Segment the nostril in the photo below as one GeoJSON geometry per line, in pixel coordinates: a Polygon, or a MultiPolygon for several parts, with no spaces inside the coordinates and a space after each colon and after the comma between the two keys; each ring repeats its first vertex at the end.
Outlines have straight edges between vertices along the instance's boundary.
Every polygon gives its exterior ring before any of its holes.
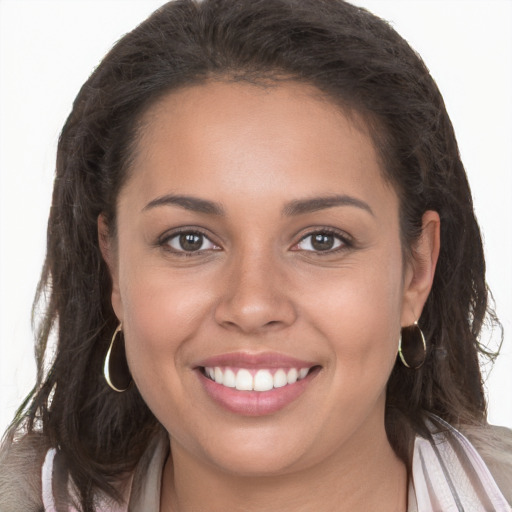
{"type": "Polygon", "coordinates": [[[252,297],[252,301],[244,297],[231,297],[217,305],[215,313],[215,318],[218,324],[229,329],[237,329],[246,333],[264,330],[273,330],[286,327],[294,323],[296,316],[296,312],[292,302],[285,297],[252,297]]]}

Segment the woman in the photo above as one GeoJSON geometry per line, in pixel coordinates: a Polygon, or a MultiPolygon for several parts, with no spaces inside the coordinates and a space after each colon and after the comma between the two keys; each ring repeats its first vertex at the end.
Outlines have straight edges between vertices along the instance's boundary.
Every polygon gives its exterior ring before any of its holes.
{"type": "Polygon", "coordinates": [[[419,58],[388,25],[366,12],[341,1],[306,0],[169,2],[115,46],[82,88],[61,135],[45,265],[40,290],[50,297],[39,335],[40,373],[37,387],[11,429],[2,453],[2,510],[143,510],[147,511],[284,510],[509,510],[511,480],[510,433],[487,427],[478,358],[478,334],[487,310],[483,252],[468,185],[451,126],[438,90],[419,58]],[[49,334],[56,329],[58,348],[50,371],[44,371],[44,355],[49,334]]]}

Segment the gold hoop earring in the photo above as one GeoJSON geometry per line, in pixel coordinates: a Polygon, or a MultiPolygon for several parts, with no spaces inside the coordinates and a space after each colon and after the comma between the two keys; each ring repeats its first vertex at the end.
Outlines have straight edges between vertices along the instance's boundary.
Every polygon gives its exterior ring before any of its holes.
{"type": "Polygon", "coordinates": [[[416,320],[412,325],[402,328],[401,331],[399,340],[398,353],[403,365],[408,368],[416,370],[420,368],[424,363],[426,359],[426,341],[423,333],[416,320]],[[418,344],[422,347],[420,355],[418,349],[418,344]]]}
{"type": "Polygon", "coordinates": [[[103,370],[104,376],[107,383],[115,392],[123,392],[128,389],[132,380],[128,366],[125,352],[124,341],[120,339],[118,344],[115,343],[117,336],[122,333],[122,324],[120,323],[113,334],[110,345],[105,358],[103,370]]]}

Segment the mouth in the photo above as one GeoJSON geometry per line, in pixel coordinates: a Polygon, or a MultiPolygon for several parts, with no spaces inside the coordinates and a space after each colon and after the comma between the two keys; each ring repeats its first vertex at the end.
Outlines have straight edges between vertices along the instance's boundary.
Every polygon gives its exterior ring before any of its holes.
{"type": "Polygon", "coordinates": [[[217,405],[232,413],[247,416],[262,416],[279,412],[294,402],[313,384],[315,377],[319,374],[322,367],[317,364],[274,354],[249,355],[245,354],[229,354],[227,355],[214,357],[200,363],[195,369],[207,396],[217,405]]]}
{"type": "Polygon", "coordinates": [[[201,367],[201,371],[205,377],[222,386],[235,389],[239,391],[250,391],[263,392],[291,385],[307,377],[310,371],[318,367],[286,368],[279,368],[259,369],[212,366],[201,367]]]}

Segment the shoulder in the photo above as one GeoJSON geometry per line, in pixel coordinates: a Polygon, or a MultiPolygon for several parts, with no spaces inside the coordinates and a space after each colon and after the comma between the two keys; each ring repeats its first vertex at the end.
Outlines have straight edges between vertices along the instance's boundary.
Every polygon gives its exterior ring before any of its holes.
{"type": "MultiPolygon", "coordinates": [[[[13,441],[7,436],[0,449],[0,512],[42,512],[46,509],[51,510],[59,509],[76,510],[77,496],[75,487],[69,475],[65,456],[51,447],[45,436],[33,433],[24,435],[13,441]]],[[[123,476],[115,484],[115,488],[121,498],[120,502],[100,492],[95,495],[95,511],[126,512],[131,499],[132,483],[135,491],[133,497],[136,503],[141,503],[145,506],[132,508],[132,510],[158,511],[160,482],[163,465],[168,452],[168,438],[159,435],[148,442],[148,446],[134,472],[123,476]]]]}
{"type": "Polygon", "coordinates": [[[430,414],[425,419],[425,426],[429,431],[416,435],[412,465],[412,479],[414,486],[418,510],[490,510],[509,512],[511,503],[512,451],[512,438],[509,430],[483,424],[472,426],[459,424],[456,429],[438,416],[430,414]]]}
{"type": "Polygon", "coordinates": [[[48,449],[48,445],[43,436],[39,434],[29,434],[11,442],[6,440],[0,450],[0,512],[18,512],[22,510],[28,512],[39,512],[43,510],[41,476],[41,470],[46,453],[48,449]]]}
{"type": "Polygon", "coordinates": [[[506,499],[512,504],[512,430],[504,427],[492,426],[489,425],[480,427],[468,426],[461,428],[461,432],[467,437],[481,456],[506,499]]]}

